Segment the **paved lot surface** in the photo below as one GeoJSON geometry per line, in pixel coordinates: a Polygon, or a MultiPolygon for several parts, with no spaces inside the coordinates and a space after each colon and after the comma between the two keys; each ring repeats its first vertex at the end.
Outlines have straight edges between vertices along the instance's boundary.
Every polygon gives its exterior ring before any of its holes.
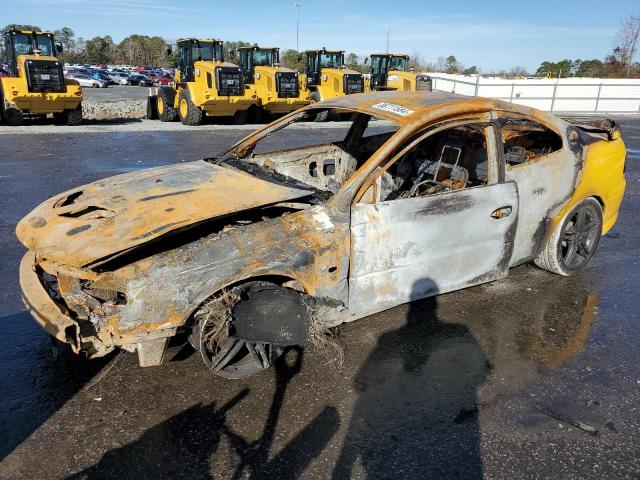
{"type": "Polygon", "coordinates": [[[16,270],[23,251],[14,236],[15,223],[44,198],[77,185],[133,169],[198,159],[220,150],[245,132],[235,129],[190,129],[173,132],[155,131],[0,135],[0,325],[0,479],[111,478],[349,478],[640,478],[640,332],[637,302],[640,279],[640,197],[640,121],[622,120],[629,152],[627,193],[617,227],[601,243],[597,256],[584,274],[565,279],[526,265],[513,270],[505,280],[397,308],[343,327],[339,331],[345,354],[344,366],[338,367],[317,349],[292,350],[277,367],[245,381],[228,381],[210,375],[190,348],[176,341],[161,368],[139,369],[134,355],[122,354],[89,363],[67,352],[53,361],[47,335],[31,320],[21,304],[16,270]],[[535,410],[536,402],[599,429],[596,437],[535,410]]]}

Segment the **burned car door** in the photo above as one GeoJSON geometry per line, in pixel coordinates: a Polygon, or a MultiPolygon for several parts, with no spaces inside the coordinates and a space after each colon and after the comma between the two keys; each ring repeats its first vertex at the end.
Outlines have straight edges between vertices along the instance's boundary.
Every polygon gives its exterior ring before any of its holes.
{"type": "Polygon", "coordinates": [[[518,192],[515,182],[501,182],[497,154],[497,126],[488,123],[465,122],[439,128],[418,136],[379,169],[374,182],[351,207],[351,262],[349,284],[349,308],[352,314],[376,311],[409,301],[497,279],[506,275],[512,251],[514,231],[518,210],[518,192]]]}
{"type": "Polygon", "coordinates": [[[563,137],[555,129],[528,118],[511,114],[506,114],[499,119],[505,162],[505,178],[516,182],[519,188],[520,204],[517,229],[511,265],[522,263],[536,256],[540,250],[546,233],[548,220],[555,215],[569,198],[573,192],[577,176],[577,169],[581,160],[574,152],[563,145],[563,137]]]}

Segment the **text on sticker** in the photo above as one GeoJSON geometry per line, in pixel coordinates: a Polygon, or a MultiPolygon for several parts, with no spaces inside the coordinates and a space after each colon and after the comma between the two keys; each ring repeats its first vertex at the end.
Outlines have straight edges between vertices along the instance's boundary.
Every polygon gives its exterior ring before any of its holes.
{"type": "Polygon", "coordinates": [[[400,105],[388,103],[379,103],[372,106],[372,108],[375,108],[379,110],[386,111],[397,114],[403,116],[407,116],[415,112],[414,111],[400,105]]]}

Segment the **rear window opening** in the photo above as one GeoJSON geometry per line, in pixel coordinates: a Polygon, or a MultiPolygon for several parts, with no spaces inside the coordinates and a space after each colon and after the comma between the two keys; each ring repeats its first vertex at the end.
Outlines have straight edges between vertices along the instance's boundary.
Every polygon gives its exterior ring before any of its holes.
{"type": "Polygon", "coordinates": [[[542,125],[529,120],[508,118],[500,122],[501,126],[504,149],[504,157],[507,165],[519,165],[535,159],[543,157],[559,150],[562,148],[562,139],[557,133],[542,125]]]}

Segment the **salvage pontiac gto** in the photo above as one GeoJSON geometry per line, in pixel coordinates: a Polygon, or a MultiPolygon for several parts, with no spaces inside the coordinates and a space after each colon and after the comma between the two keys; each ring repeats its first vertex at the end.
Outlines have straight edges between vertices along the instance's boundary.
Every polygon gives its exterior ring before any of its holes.
{"type": "Polygon", "coordinates": [[[137,353],[141,366],[160,365],[168,339],[183,330],[213,373],[230,378],[241,378],[269,367],[287,346],[305,342],[326,329],[410,301],[506,277],[510,267],[531,261],[546,270],[567,276],[583,269],[593,257],[600,239],[616,222],[625,187],[625,149],[618,127],[610,120],[570,123],[547,113],[495,100],[440,93],[389,91],[343,97],[310,105],[252,133],[218,157],[123,174],[74,189],[46,201],[18,223],[17,236],[29,250],[21,263],[20,280],[25,304],[33,316],[51,335],[90,357],[100,357],[118,347],[137,353]],[[348,128],[318,129],[308,121],[324,110],[332,117],[346,119],[348,128]],[[285,151],[275,141],[284,130],[291,131],[285,151]]]}

